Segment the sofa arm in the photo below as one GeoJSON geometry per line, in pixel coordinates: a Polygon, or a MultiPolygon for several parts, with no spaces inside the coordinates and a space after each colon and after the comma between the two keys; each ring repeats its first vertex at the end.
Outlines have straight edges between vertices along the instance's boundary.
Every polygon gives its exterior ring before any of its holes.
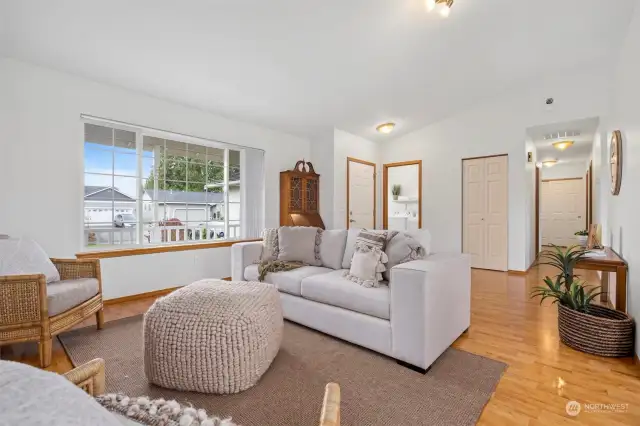
{"type": "Polygon", "coordinates": [[[422,260],[417,260],[398,265],[391,269],[390,292],[390,316],[392,332],[392,351],[393,357],[424,369],[429,367],[470,325],[470,286],[471,278],[469,255],[459,254],[438,253],[433,254],[422,260]]]}
{"type": "Polygon", "coordinates": [[[262,252],[262,241],[255,242],[246,242],[233,244],[231,247],[231,263],[232,281],[240,281],[244,280],[244,271],[246,267],[260,259],[262,252]]]}

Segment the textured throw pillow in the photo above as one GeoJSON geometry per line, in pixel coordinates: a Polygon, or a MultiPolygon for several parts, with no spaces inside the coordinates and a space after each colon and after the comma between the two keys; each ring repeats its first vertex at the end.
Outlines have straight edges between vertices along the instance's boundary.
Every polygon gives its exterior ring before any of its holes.
{"type": "Polygon", "coordinates": [[[260,262],[276,260],[278,259],[279,244],[278,246],[278,228],[267,228],[262,232],[263,244],[260,262]]]}
{"type": "Polygon", "coordinates": [[[334,269],[341,269],[347,238],[348,230],[324,230],[321,235],[320,254],[322,262],[322,266],[328,267],[334,269]]]}
{"type": "Polygon", "coordinates": [[[278,229],[278,260],[285,261],[295,261],[314,266],[321,266],[322,262],[320,254],[320,246],[322,229],[314,227],[305,227],[300,226],[296,227],[282,227],[278,229]]]}
{"type": "Polygon", "coordinates": [[[35,274],[45,274],[47,283],[61,280],[59,272],[42,248],[34,241],[29,239],[2,239],[0,242],[0,276],[12,275],[35,274]]]}
{"type": "Polygon", "coordinates": [[[347,241],[343,258],[342,265],[342,269],[349,269],[351,265],[351,260],[355,252],[357,246],[364,244],[370,246],[380,246],[383,251],[386,245],[386,242],[389,238],[390,233],[395,233],[395,231],[358,229],[350,229],[348,232],[347,241]]]}
{"type": "Polygon", "coordinates": [[[392,238],[388,240],[387,246],[385,252],[388,258],[388,261],[386,265],[386,271],[382,274],[385,280],[390,280],[390,272],[391,268],[397,265],[408,262],[412,260],[423,259],[426,255],[426,251],[419,242],[409,235],[401,232],[396,234],[392,238]]]}
{"type": "Polygon", "coordinates": [[[382,273],[385,270],[384,263],[386,256],[384,252],[378,248],[358,247],[353,256],[350,270],[344,272],[344,277],[364,287],[379,287],[382,277],[382,273]]]}

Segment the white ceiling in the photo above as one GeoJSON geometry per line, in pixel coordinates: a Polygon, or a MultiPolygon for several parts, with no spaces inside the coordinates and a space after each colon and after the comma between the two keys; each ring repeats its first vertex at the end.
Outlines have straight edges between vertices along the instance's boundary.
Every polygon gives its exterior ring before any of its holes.
{"type": "Polygon", "coordinates": [[[558,160],[558,164],[579,162],[585,164],[591,155],[594,137],[599,123],[599,118],[584,119],[538,126],[527,129],[527,134],[532,140],[536,148],[538,162],[542,162],[548,160],[558,160]],[[553,147],[552,143],[561,140],[570,140],[575,142],[572,146],[563,151],[559,151],[553,147]],[[579,136],[573,136],[561,138],[544,139],[545,136],[567,131],[572,132],[580,132],[579,136]]]}
{"type": "Polygon", "coordinates": [[[126,0],[0,1],[0,54],[69,72],[234,118],[301,135],[310,135],[322,126],[335,126],[367,138],[382,140],[415,130],[509,87],[540,75],[613,57],[625,36],[634,0],[481,0],[455,0],[449,19],[425,12],[425,0],[218,0],[196,1],[126,0]],[[389,136],[377,135],[374,126],[389,120],[398,122],[397,130],[389,136]]]}

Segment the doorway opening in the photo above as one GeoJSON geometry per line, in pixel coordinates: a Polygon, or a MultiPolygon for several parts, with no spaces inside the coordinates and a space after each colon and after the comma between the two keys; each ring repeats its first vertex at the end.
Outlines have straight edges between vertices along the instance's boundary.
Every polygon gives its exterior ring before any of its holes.
{"type": "Polygon", "coordinates": [[[533,193],[535,210],[534,226],[535,257],[544,247],[554,245],[564,247],[580,244],[576,232],[587,230],[593,221],[593,176],[591,159],[594,139],[599,122],[597,117],[539,126],[527,129],[528,144],[527,148],[535,159],[534,189],[533,193]]]}
{"type": "Polygon", "coordinates": [[[422,228],[422,160],[411,161],[383,164],[383,171],[383,229],[389,229],[401,231],[409,231],[422,228]]]}

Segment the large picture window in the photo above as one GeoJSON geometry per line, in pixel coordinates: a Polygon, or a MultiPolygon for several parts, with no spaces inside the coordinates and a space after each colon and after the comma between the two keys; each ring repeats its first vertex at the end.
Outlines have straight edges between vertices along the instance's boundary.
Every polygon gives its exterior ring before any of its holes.
{"type": "MultiPolygon", "coordinates": [[[[214,142],[196,140],[185,137],[186,141],[171,134],[158,136],[156,131],[152,136],[143,128],[130,128],[126,129],[85,122],[84,159],[84,247],[176,244],[247,237],[256,232],[243,230],[243,213],[244,183],[241,178],[245,149],[214,142]]],[[[256,204],[253,208],[264,208],[256,204]]],[[[249,158],[256,157],[254,152],[249,158]]]]}

